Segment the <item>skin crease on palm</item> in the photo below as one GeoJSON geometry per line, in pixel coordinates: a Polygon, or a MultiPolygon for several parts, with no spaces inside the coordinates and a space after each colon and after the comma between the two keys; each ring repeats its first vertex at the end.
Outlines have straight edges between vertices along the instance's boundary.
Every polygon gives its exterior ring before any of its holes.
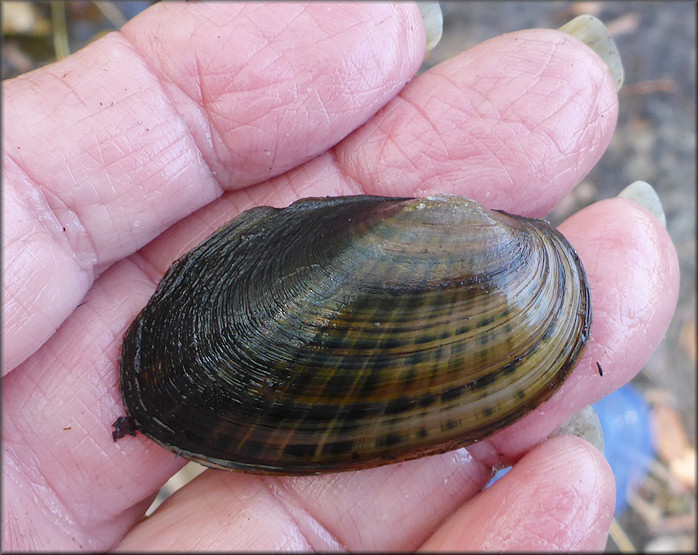
{"type": "Polygon", "coordinates": [[[414,78],[424,55],[424,30],[415,5],[177,3],[154,5],[123,27],[62,61],[4,83],[3,208],[4,315],[3,370],[3,546],[6,550],[213,549],[483,550],[603,549],[614,510],[614,479],[602,455],[582,439],[566,436],[545,439],[566,417],[631,380],[660,342],[675,308],[678,286],[677,256],[665,229],[651,214],[630,200],[613,199],[590,205],[560,226],[578,252],[588,272],[594,308],[593,334],[583,360],[553,399],[509,428],[467,449],[368,470],[311,477],[265,477],[209,470],[175,494],[148,520],[141,517],[161,485],[185,462],[141,435],[112,442],[111,423],[123,413],[118,387],[118,360],[123,334],[171,262],[245,208],[265,204],[283,206],[300,197],[352,194],[422,195],[439,192],[467,195],[491,207],[541,218],[580,181],[601,157],[613,134],[619,104],[615,88],[602,60],[578,40],[554,30],[524,30],[491,39],[414,78]],[[515,462],[512,472],[483,492],[493,466],[515,462]]]}

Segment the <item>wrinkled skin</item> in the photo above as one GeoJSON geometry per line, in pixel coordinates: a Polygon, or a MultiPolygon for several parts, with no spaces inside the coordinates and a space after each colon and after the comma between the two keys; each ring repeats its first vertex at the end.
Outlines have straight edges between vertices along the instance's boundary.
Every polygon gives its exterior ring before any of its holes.
{"type": "Polygon", "coordinates": [[[663,337],[675,307],[678,285],[677,257],[666,231],[652,215],[631,201],[614,199],[588,206],[560,227],[578,251],[588,272],[595,312],[590,347],[571,377],[549,402],[511,427],[467,449],[370,470],[303,478],[265,477],[209,470],[178,492],[147,520],[141,518],[160,486],[185,462],[140,435],[113,443],[110,424],[123,413],[118,387],[118,358],[124,330],[146,302],[170,263],[240,211],[262,203],[281,207],[300,197],[351,194],[418,195],[439,192],[467,195],[490,207],[541,218],[576,185],[601,157],[614,131],[618,105],[615,89],[602,61],[578,40],[553,30],[525,30],[489,40],[413,79],[423,57],[424,31],[414,5],[177,4],[153,6],[127,25],[60,62],[4,83],[3,234],[3,547],[7,549],[133,550],[418,549],[603,549],[614,509],[614,480],[605,459],[588,443],[573,437],[546,438],[564,418],[624,384],[637,373],[663,337]],[[493,466],[514,462],[514,469],[484,493],[493,466]]]}

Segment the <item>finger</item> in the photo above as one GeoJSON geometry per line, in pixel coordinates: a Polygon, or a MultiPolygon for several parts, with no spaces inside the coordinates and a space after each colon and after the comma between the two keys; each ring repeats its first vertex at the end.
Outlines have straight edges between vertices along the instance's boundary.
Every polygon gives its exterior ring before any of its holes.
{"type": "Polygon", "coordinates": [[[462,449],[448,454],[365,471],[314,477],[265,477],[214,471],[207,471],[172,496],[148,519],[140,523],[126,535],[118,547],[118,551],[183,549],[188,550],[241,550],[256,551],[301,550],[325,551],[362,549],[383,550],[406,550],[424,542],[423,529],[438,527],[443,510],[455,511],[462,495],[474,496],[481,488],[480,481],[491,473],[482,466],[478,472],[466,472],[468,453],[462,449]],[[416,527],[412,515],[415,506],[423,506],[426,523],[416,527]],[[357,518],[362,507],[367,508],[378,521],[366,528],[364,518],[357,518]],[[387,526],[393,528],[388,535],[381,529],[387,526]],[[203,530],[193,535],[191,530],[203,530]]]}
{"type": "Polygon", "coordinates": [[[614,84],[606,65],[595,53],[574,38],[556,31],[537,29],[516,32],[489,40],[435,67],[411,83],[373,119],[337,147],[337,156],[346,174],[363,186],[365,192],[399,196],[436,192],[466,195],[491,208],[502,209],[541,218],[583,178],[603,154],[612,136],[617,116],[617,97],[614,84]]]}
{"type": "Polygon", "coordinates": [[[424,55],[425,36],[418,11],[414,5],[358,5],[253,3],[232,5],[212,3],[189,6],[174,3],[146,11],[136,22],[125,26],[123,32],[162,80],[165,92],[175,103],[205,160],[225,189],[240,189],[286,171],[324,151],[366,120],[383,104],[389,100],[418,69],[424,55]],[[158,30],[158,34],[142,33],[142,27],[158,30]]]}
{"type": "Polygon", "coordinates": [[[491,487],[479,494],[454,514],[420,549],[427,551],[499,551],[538,552],[551,550],[572,551],[604,551],[615,506],[615,485],[612,472],[604,458],[594,447],[580,439],[567,436],[549,440],[529,452],[503,477],[491,487]]]}
{"type": "Polygon", "coordinates": [[[15,367],[46,340],[80,301],[96,276],[110,263],[138,249],[176,221],[219,196],[222,189],[240,188],[280,173],[322,152],[366,120],[416,72],[422,59],[425,40],[417,8],[410,4],[385,5],[259,4],[174,4],[157,4],[126,25],[121,33],[113,33],[62,61],[4,83],[4,185],[6,194],[3,254],[7,270],[4,282],[6,316],[3,373],[15,367]]]}

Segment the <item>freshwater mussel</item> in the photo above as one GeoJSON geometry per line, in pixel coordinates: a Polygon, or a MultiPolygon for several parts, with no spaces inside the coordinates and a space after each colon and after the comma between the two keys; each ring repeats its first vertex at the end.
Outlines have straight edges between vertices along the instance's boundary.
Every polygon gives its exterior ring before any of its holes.
{"type": "Polygon", "coordinates": [[[585,273],[577,254],[561,234],[545,222],[489,210],[464,197],[445,195],[413,199],[366,196],[303,199],[284,209],[257,207],[241,214],[172,265],[149,302],[129,328],[122,347],[120,385],[127,416],[115,422],[114,440],[137,430],[176,453],[210,466],[259,473],[308,474],[365,468],[442,452],[472,443],[512,423],[547,400],[569,374],[585,348],[591,323],[591,302],[585,273]]]}

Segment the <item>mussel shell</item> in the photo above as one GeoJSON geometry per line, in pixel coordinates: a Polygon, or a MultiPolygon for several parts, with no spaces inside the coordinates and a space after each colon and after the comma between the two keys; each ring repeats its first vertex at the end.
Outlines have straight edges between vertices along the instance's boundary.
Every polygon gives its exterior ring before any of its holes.
{"type": "Polygon", "coordinates": [[[591,323],[591,303],[585,273],[577,254],[561,234],[545,222],[488,210],[467,198],[446,195],[416,199],[361,196],[301,200],[284,209],[261,207],[245,212],[173,264],[126,334],[121,359],[121,391],[127,414],[136,429],[178,454],[211,466],[261,473],[306,474],[364,468],[446,451],[477,441],[528,413],[547,399],[568,375],[585,347],[591,323]]]}

